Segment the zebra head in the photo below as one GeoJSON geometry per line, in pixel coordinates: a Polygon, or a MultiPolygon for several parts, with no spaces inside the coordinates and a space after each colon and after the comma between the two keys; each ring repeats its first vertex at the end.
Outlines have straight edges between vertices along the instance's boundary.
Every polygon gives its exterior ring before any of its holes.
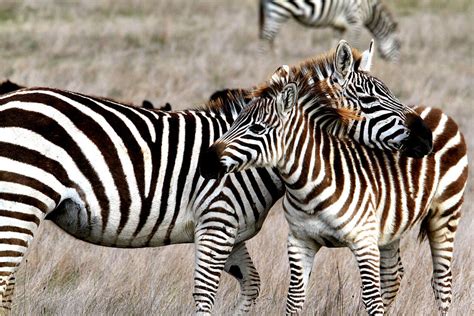
{"type": "Polygon", "coordinates": [[[432,134],[423,121],[412,109],[402,104],[393,95],[383,82],[369,74],[373,50],[373,41],[368,50],[362,54],[352,50],[346,41],[341,41],[334,54],[305,63],[297,67],[281,66],[273,75],[269,82],[253,91],[251,100],[227,132],[212,145],[201,157],[200,166],[201,174],[207,178],[221,177],[226,173],[240,171],[253,167],[277,167],[282,160],[291,142],[295,143],[303,130],[320,128],[326,133],[351,139],[364,145],[385,150],[398,151],[407,156],[414,157],[421,157],[429,153],[432,147],[432,134]]]}

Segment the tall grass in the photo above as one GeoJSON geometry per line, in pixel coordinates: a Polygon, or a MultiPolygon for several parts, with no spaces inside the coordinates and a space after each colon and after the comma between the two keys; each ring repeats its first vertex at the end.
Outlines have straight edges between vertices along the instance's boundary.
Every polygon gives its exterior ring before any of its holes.
{"type": "MultiPolygon", "coordinates": [[[[337,40],[334,33],[327,29],[308,29],[294,23],[287,23],[277,38],[275,54],[258,54],[256,0],[228,1],[147,1],[143,0],[63,1],[7,1],[0,2],[0,76],[30,86],[51,86],[137,102],[147,97],[159,105],[169,101],[177,110],[202,103],[213,91],[226,87],[249,87],[263,81],[279,64],[290,64],[334,47],[337,40]]],[[[192,291],[193,245],[177,245],[160,248],[127,250],[95,246],[73,239],[48,221],[39,230],[30,251],[18,272],[18,282],[12,313],[20,315],[89,315],[94,314],[134,315],[151,314],[170,315],[191,314],[193,310],[192,291]]],[[[474,36],[472,31],[473,1],[399,0],[390,3],[399,21],[403,46],[401,62],[393,65],[376,58],[373,72],[388,84],[403,102],[440,107],[453,116],[466,136],[470,155],[474,150],[473,58],[474,36]]],[[[304,315],[326,315],[365,314],[360,301],[360,281],[355,261],[348,249],[322,249],[316,257],[304,315]]],[[[287,228],[279,203],[274,208],[260,233],[250,243],[250,250],[262,278],[262,291],[252,315],[283,314],[288,281],[286,242],[287,228]]],[[[406,272],[399,295],[390,311],[391,315],[433,315],[437,311],[430,285],[431,261],[427,243],[418,244],[415,231],[403,238],[401,248],[406,272]]],[[[472,239],[474,194],[470,175],[462,218],[456,239],[453,266],[454,290],[453,315],[473,314],[474,286],[472,239]]],[[[230,314],[238,295],[238,284],[230,277],[224,274],[216,303],[216,314],[230,314]]],[[[370,36],[366,34],[362,43],[369,43],[370,36]]]]}

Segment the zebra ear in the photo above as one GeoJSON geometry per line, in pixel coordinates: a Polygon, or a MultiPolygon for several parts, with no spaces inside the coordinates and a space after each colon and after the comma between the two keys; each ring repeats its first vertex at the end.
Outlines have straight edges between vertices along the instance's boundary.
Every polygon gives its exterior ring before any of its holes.
{"type": "Polygon", "coordinates": [[[340,84],[343,84],[347,78],[348,74],[351,72],[353,65],[353,57],[351,48],[345,40],[341,40],[336,48],[336,52],[335,56],[334,65],[336,71],[335,74],[336,78],[340,84]]]}
{"type": "Polygon", "coordinates": [[[271,78],[271,80],[273,84],[284,83],[288,82],[289,78],[290,71],[290,67],[287,65],[283,65],[279,67],[275,70],[275,71],[271,78]]]}
{"type": "Polygon", "coordinates": [[[287,84],[279,94],[278,93],[277,100],[277,107],[279,114],[283,115],[287,113],[296,105],[297,101],[297,93],[298,95],[296,83],[292,82],[291,82],[287,84]]]}
{"type": "Polygon", "coordinates": [[[359,66],[359,70],[363,71],[370,72],[371,67],[372,63],[372,59],[374,52],[374,48],[373,50],[374,44],[374,39],[372,39],[369,46],[368,50],[364,51],[362,55],[361,61],[359,66]]]}

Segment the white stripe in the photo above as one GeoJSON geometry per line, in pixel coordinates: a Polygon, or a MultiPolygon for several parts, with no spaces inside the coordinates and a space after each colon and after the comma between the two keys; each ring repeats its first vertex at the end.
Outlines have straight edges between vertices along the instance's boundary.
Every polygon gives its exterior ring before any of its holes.
{"type": "Polygon", "coordinates": [[[55,202],[51,198],[39,191],[31,187],[16,183],[10,182],[0,181],[0,192],[5,193],[15,194],[19,194],[28,196],[33,197],[42,202],[49,208],[47,209],[53,209],[55,206],[55,202]]]}

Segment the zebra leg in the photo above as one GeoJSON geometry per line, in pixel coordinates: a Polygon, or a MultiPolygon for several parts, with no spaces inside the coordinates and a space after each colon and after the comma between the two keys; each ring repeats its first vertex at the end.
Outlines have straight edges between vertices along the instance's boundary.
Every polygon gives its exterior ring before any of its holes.
{"type": "Polygon", "coordinates": [[[3,276],[1,277],[0,286],[2,294],[1,297],[0,315],[8,315],[11,308],[12,298],[14,293],[15,283],[15,277],[14,272],[8,276],[4,278],[3,276]]]}
{"type": "Polygon", "coordinates": [[[400,285],[403,275],[403,268],[400,255],[399,240],[398,240],[390,244],[379,248],[380,254],[380,268],[381,290],[381,294],[385,310],[385,312],[392,303],[396,296],[399,289],[400,285]]]}
{"type": "Polygon", "coordinates": [[[286,311],[286,315],[298,315],[301,311],[305,300],[306,290],[309,280],[315,255],[321,246],[313,241],[299,239],[290,233],[288,239],[288,255],[290,267],[290,284],[287,298],[286,311]]]}
{"type": "Polygon", "coordinates": [[[0,314],[8,314],[10,309],[15,285],[15,273],[33,239],[33,235],[42,219],[44,218],[44,214],[38,208],[19,202],[13,202],[9,200],[13,195],[8,196],[8,199],[2,199],[2,195],[9,195],[0,193],[0,314]]]}
{"type": "Polygon", "coordinates": [[[237,315],[240,314],[248,313],[258,296],[260,291],[260,278],[246,247],[246,243],[240,243],[233,249],[225,265],[224,270],[237,279],[240,285],[240,296],[235,310],[237,315]]]}
{"type": "Polygon", "coordinates": [[[213,306],[221,275],[227,260],[233,249],[238,229],[238,221],[235,215],[225,216],[229,214],[229,211],[221,208],[214,208],[201,215],[201,223],[198,224],[195,231],[195,260],[194,283],[194,290],[193,295],[196,306],[196,315],[210,315],[213,306]]]}
{"type": "Polygon", "coordinates": [[[380,254],[376,239],[366,236],[355,243],[356,244],[351,245],[351,249],[355,256],[357,261],[361,277],[362,285],[362,299],[367,311],[369,315],[384,315],[384,307],[380,291],[380,254]]]}
{"type": "MultiPolygon", "coordinates": [[[[260,39],[264,40],[264,41],[268,42],[269,49],[274,53],[274,42],[275,38],[279,31],[282,25],[287,22],[290,17],[286,12],[281,12],[281,13],[269,15],[265,13],[261,22],[260,29],[260,39]]],[[[262,45],[260,49],[263,52],[265,52],[265,49],[262,45]]]]}
{"type": "MultiPolygon", "coordinates": [[[[426,228],[431,251],[433,268],[432,286],[439,310],[442,315],[446,315],[452,300],[452,278],[451,265],[452,261],[454,240],[461,213],[460,210],[462,204],[462,200],[451,207],[434,214],[427,219],[427,224],[426,228]]],[[[449,203],[453,202],[448,200],[449,203]]]]}

